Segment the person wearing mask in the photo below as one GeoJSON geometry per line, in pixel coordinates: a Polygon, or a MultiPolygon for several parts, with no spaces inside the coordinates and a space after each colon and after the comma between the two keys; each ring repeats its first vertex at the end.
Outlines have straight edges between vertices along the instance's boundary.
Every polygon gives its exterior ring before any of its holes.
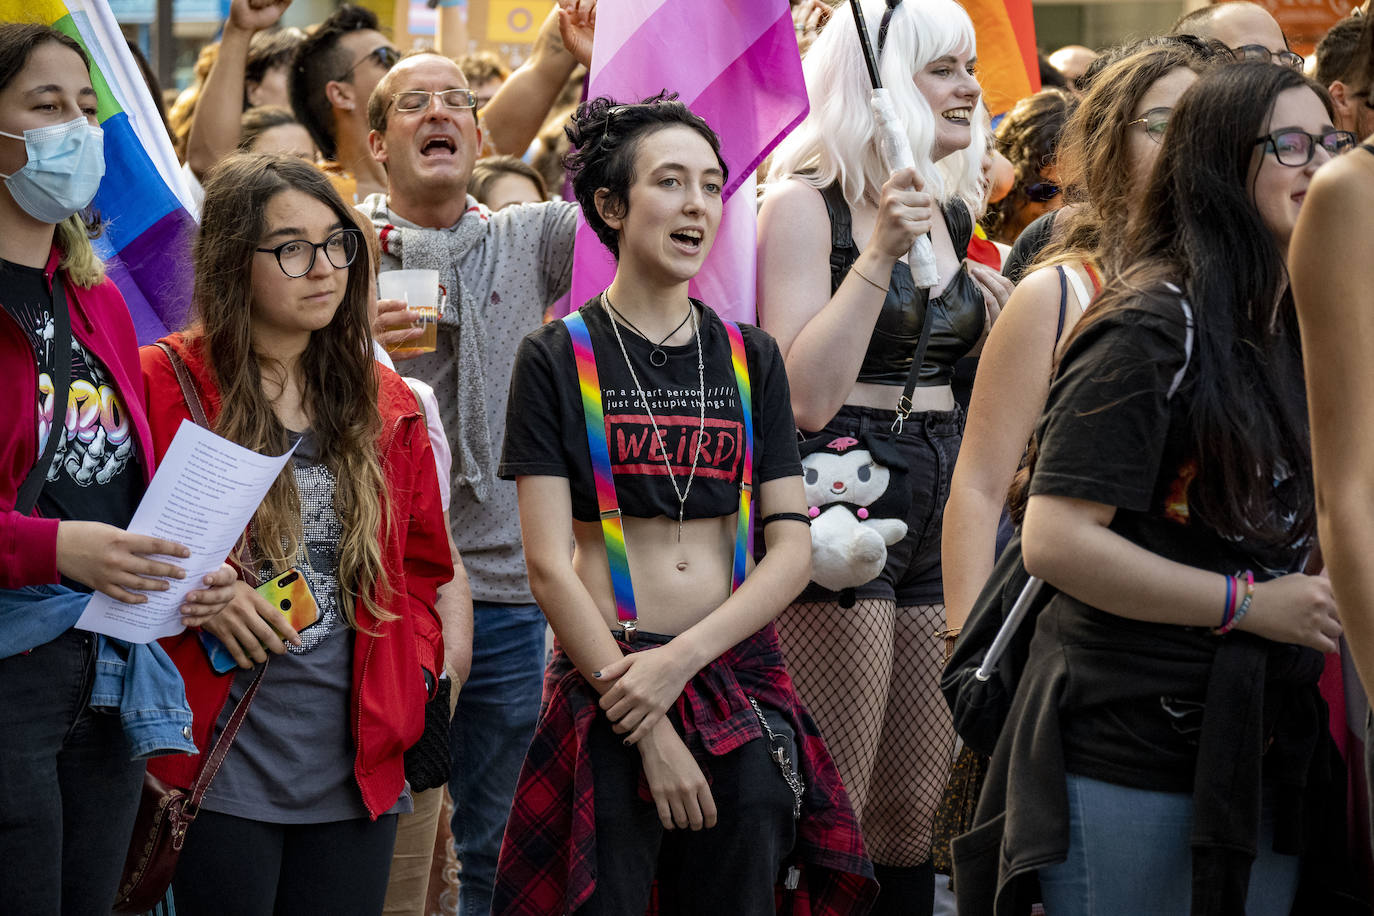
{"type": "MultiPolygon", "coordinates": [[[[184,545],[125,531],[154,472],[155,456],[140,378],[135,331],[124,301],[90,245],[100,223],[88,208],[106,168],[88,59],[76,40],[42,24],[0,23],[0,364],[4,366],[3,453],[6,457],[0,485],[0,898],[7,913],[109,914],[129,845],[148,756],[195,751],[181,678],[158,643],[131,645],[73,627],[94,592],[136,605],[186,575],[180,564],[192,554],[184,545]]],[[[226,566],[190,593],[180,613],[186,625],[206,623],[233,596],[234,571],[226,566]]]]}

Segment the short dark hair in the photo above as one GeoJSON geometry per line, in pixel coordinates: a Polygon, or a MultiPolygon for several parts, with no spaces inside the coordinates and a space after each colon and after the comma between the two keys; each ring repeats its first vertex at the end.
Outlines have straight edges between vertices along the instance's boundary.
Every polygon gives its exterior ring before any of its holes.
{"type": "Polygon", "coordinates": [[[510,70],[497,55],[489,51],[480,51],[458,57],[456,62],[471,86],[493,80],[505,80],[510,74],[510,70]]]}
{"type": "Polygon", "coordinates": [[[275,106],[261,106],[245,110],[240,119],[240,136],[236,149],[240,152],[251,152],[254,143],[263,133],[276,127],[298,123],[290,110],[275,106]]]}
{"type": "Polygon", "coordinates": [[[1339,21],[1329,29],[1316,46],[1316,67],[1314,75],[1317,82],[1328,87],[1335,81],[1347,82],[1357,76],[1360,53],[1360,38],[1364,28],[1365,16],[1351,16],[1339,21]]]}
{"type": "Polygon", "coordinates": [[[487,203],[486,198],[492,184],[503,176],[514,175],[525,178],[534,184],[538,191],[542,200],[548,200],[548,191],[543,176],[533,167],[517,157],[506,155],[494,155],[481,158],[475,163],[468,187],[468,193],[482,203],[487,203]]]}
{"type": "Polygon", "coordinates": [[[628,193],[634,179],[634,160],[639,144],[645,136],[666,127],[681,125],[694,130],[708,142],[727,180],[728,168],[720,155],[720,138],[705,121],[677,99],[677,94],[664,91],[637,104],[622,104],[602,96],[580,104],[565,131],[573,149],[563,161],[585,219],[600,240],[618,260],[619,233],[605,222],[596,207],[596,193],[602,189],[608,190],[607,205],[614,210],[625,211],[628,206],[628,193]]]}
{"type": "Polygon", "coordinates": [[[298,121],[306,127],[324,159],[333,160],[337,154],[331,105],[326,92],[326,85],[331,81],[338,80],[351,63],[339,40],[352,31],[379,30],[379,20],[373,11],[345,3],[320,24],[295,50],[289,82],[290,101],[298,121]]]}
{"type": "MultiPolygon", "coordinates": [[[[297,49],[305,39],[305,33],[298,28],[289,27],[256,33],[251,40],[244,74],[245,82],[261,83],[268,71],[280,67],[290,67],[297,49]]],[[[245,95],[244,108],[248,107],[245,95]]]]}

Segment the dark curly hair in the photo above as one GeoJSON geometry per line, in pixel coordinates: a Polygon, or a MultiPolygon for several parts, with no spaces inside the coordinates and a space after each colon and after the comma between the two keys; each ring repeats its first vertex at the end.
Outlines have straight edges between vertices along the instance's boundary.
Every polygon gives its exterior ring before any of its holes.
{"type": "Polygon", "coordinates": [[[1014,165],[1015,181],[1012,192],[989,208],[981,223],[991,238],[1013,242],[1016,237],[1002,238],[1007,229],[1013,226],[1016,216],[1029,202],[1025,189],[1041,180],[1041,173],[1055,163],[1059,138],[1066,123],[1078,106],[1078,99],[1064,90],[1051,88],[1042,90],[1017,102],[995,131],[998,150],[1014,165]]]}
{"type": "Polygon", "coordinates": [[[637,104],[622,104],[603,96],[580,104],[565,131],[573,150],[562,160],[584,217],[602,242],[618,260],[619,232],[608,225],[597,210],[595,197],[599,190],[606,188],[608,209],[622,214],[627,211],[629,189],[634,180],[634,160],[640,141],[649,134],[666,127],[681,125],[694,130],[708,142],[728,182],[728,168],[721,157],[719,137],[705,121],[677,99],[677,94],[664,91],[637,104]]]}

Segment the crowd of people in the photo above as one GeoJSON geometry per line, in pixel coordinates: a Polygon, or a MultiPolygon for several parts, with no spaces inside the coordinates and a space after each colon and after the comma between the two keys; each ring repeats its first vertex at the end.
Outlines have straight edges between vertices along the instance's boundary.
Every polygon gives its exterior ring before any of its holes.
{"type": "Polygon", "coordinates": [[[159,913],[424,913],[435,849],[450,842],[461,868],[460,916],[678,913],[979,914],[1357,914],[1371,909],[1368,699],[1374,676],[1374,577],[1360,547],[1374,534],[1374,379],[1371,375],[1374,203],[1374,18],[1357,9],[1323,38],[1309,67],[1262,6],[1231,0],[1183,15],[1167,34],[1048,55],[1046,87],[998,113],[984,105],[974,23],[956,0],[810,0],[792,5],[810,110],[758,170],[756,323],[731,321],[689,292],[720,230],[730,171],[714,126],[665,88],[648,99],[582,98],[596,20],[596,0],[558,0],[525,63],[394,47],[371,11],[346,4],[306,31],[279,24],[290,0],[232,0],[223,31],[166,117],[198,214],[187,325],[140,350],[125,301],[91,246],[106,216],[90,208],[105,169],[90,56],[78,42],[49,26],[0,22],[0,358],[7,367],[0,565],[0,909],[17,914],[101,914],[116,908],[145,780],[204,789],[159,913]],[[225,562],[187,594],[181,635],[134,644],[75,626],[94,593],[136,605],[184,576],[187,546],[126,531],[159,463],[186,422],[264,455],[292,453],[225,562]],[[568,303],[579,214],[615,262],[614,279],[585,303],[568,303]],[[889,92],[915,163],[893,170],[871,106],[870,62],[889,92]],[[1010,609],[1033,604],[999,670],[984,638],[1010,609]],[[396,272],[433,278],[434,312],[382,292],[396,272]],[[318,607],[289,619],[264,589],[296,578],[318,607]],[[981,663],[1006,692],[995,711],[959,694],[981,663]],[[913,249],[928,240],[938,281],[924,286],[913,249]],[[867,50],[846,3],[863,4],[867,50]]]}

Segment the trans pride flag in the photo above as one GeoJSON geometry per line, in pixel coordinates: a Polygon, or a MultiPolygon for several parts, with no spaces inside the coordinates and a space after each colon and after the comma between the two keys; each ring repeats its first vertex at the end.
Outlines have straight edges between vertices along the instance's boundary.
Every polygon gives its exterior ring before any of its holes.
{"type": "MultiPolygon", "coordinates": [[[[692,292],[725,318],[755,323],[755,170],[772,149],[807,114],[808,104],[788,0],[619,0],[599,4],[588,97],[606,96],[621,102],[636,102],[668,88],[721,135],[721,154],[730,171],[721,225],[712,250],[692,286],[692,292]]],[[[579,221],[570,301],[575,308],[610,284],[615,262],[588,226],[579,221]]]]}
{"type": "Polygon", "coordinates": [[[152,99],[106,0],[0,0],[0,21],[45,23],[75,38],[84,47],[92,63],[91,78],[99,99],[98,118],[104,132],[105,174],[93,204],[105,221],[104,234],[92,242],[128,305],[141,344],[147,344],[181,326],[189,310],[192,286],[190,247],[196,225],[180,168],[152,99]]]}

